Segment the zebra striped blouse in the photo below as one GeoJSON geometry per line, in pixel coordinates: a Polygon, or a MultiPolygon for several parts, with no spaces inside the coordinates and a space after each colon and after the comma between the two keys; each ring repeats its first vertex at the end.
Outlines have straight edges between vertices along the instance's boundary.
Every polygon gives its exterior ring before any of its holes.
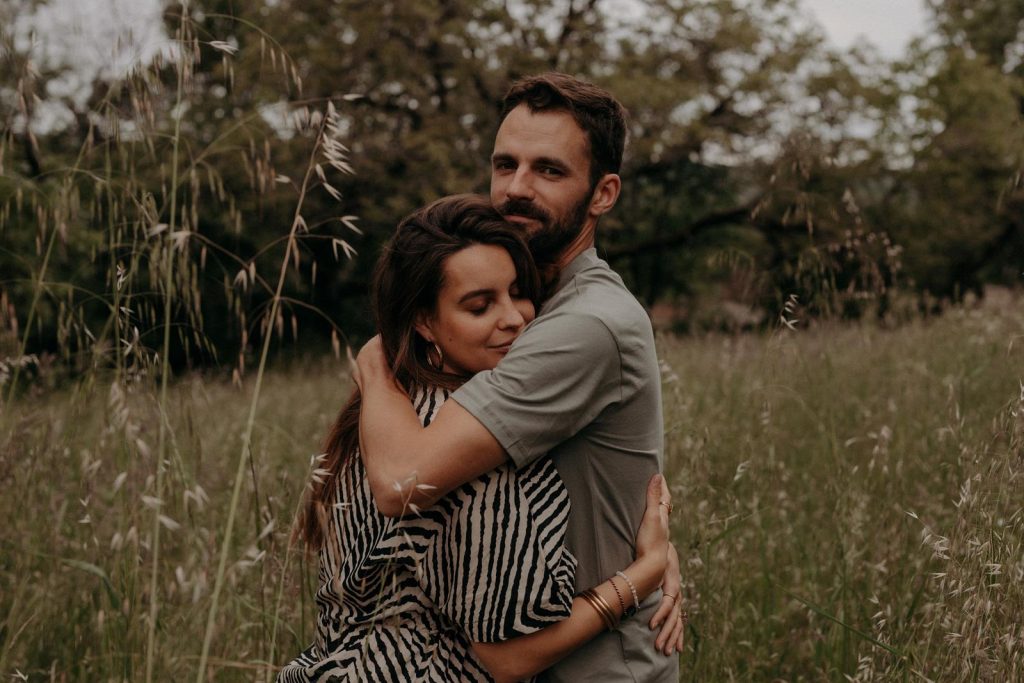
{"type": "MultiPolygon", "coordinates": [[[[317,681],[488,681],[493,680],[471,650],[470,641],[494,642],[533,632],[570,615],[576,560],[563,545],[570,500],[553,464],[547,457],[517,471],[510,463],[456,489],[430,508],[397,520],[385,517],[377,511],[360,457],[347,458],[337,481],[337,501],[331,513],[329,531],[320,555],[317,625],[314,643],[278,673],[278,683],[317,681]]],[[[418,391],[413,401],[422,423],[427,426],[449,394],[442,389],[418,391]]]]}

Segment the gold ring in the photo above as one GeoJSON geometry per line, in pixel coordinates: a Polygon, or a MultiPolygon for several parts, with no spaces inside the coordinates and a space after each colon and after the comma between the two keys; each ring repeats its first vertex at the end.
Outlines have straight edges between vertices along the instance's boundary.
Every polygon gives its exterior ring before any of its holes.
{"type": "Polygon", "coordinates": [[[668,509],[668,513],[671,514],[673,510],[673,506],[672,503],[661,501],[659,501],[659,505],[664,506],[668,509]]]}
{"type": "Polygon", "coordinates": [[[672,598],[674,604],[679,599],[679,595],[672,595],[667,593],[663,593],[663,597],[672,598]]]}

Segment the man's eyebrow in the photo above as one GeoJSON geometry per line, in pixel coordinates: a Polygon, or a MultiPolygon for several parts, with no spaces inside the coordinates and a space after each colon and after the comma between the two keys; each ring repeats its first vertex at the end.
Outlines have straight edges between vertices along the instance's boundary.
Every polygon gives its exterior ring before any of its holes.
{"type": "Polygon", "coordinates": [[[562,169],[568,169],[569,165],[565,162],[559,159],[551,157],[538,157],[534,162],[534,166],[550,166],[562,169]]]}
{"type": "Polygon", "coordinates": [[[497,152],[493,154],[492,153],[491,162],[500,161],[515,161],[511,154],[505,153],[501,153],[497,152]]]}
{"type": "Polygon", "coordinates": [[[494,290],[490,288],[484,288],[471,291],[462,296],[458,301],[459,304],[463,303],[473,298],[484,295],[493,295],[494,290]]]}

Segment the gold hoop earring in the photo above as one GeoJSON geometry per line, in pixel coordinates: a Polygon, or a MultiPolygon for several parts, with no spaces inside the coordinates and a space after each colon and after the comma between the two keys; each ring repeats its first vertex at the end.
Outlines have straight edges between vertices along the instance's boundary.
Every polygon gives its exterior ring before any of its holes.
{"type": "Polygon", "coordinates": [[[442,350],[436,342],[430,342],[431,346],[427,350],[427,361],[436,371],[443,372],[444,359],[442,350]],[[436,356],[436,361],[432,357],[431,350],[436,356]]]}

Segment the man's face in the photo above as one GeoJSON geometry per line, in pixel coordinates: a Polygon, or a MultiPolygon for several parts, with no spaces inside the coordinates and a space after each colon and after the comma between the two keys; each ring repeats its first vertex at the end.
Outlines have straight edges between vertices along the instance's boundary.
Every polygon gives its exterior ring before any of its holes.
{"type": "Polygon", "coordinates": [[[492,157],[491,200],[496,209],[508,220],[523,226],[529,237],[531,250],[539,263],[554,262],[579,234],[589,216],[592,188],[589,175],[589,147],[585,132],[580,128],[569,113],[562,111],[531,112],[524,103],[512,110],[501,124],[496,137],[492,157]]]}

